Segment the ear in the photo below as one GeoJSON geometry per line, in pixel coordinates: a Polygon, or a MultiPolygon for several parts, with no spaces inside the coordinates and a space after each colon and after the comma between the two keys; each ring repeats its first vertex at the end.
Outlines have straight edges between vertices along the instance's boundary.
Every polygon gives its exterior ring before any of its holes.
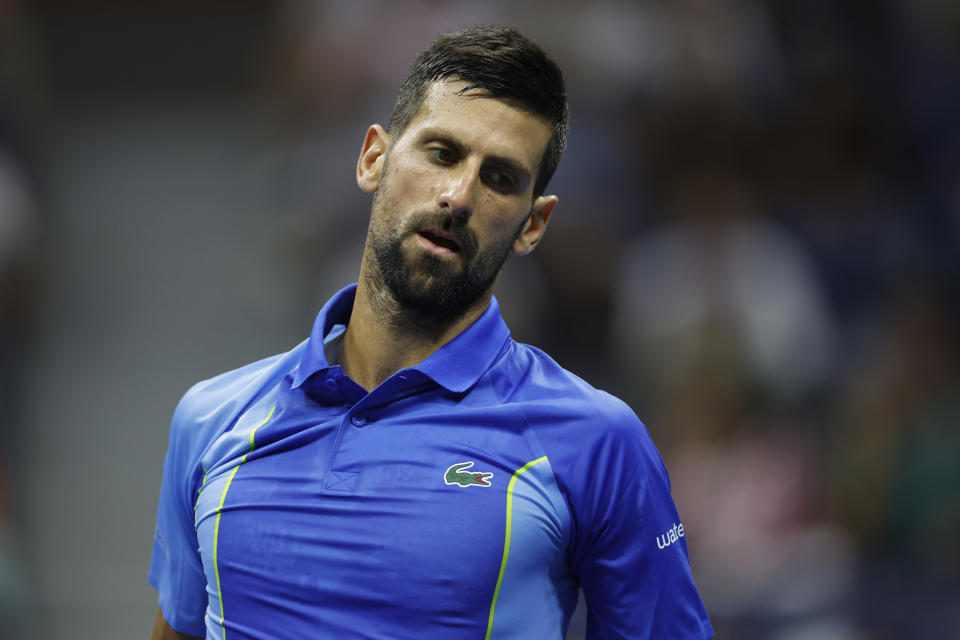
{"type": "Polygon", "coordinates": [[[373,124],[367,130],[361,150],[357,165],[357,184],[364,192],[373,193],[379,188],[381,174],[387,151],[390,144],[390,136],[379,124],[373,124]]]}
{"type": "Polygon", "coordinates": [[[545,231],[552,212],[558,201],[557,195],[545,195],[535,199],[529,215],[519,235],[513,245],[513,251],[518,254],[526,254],[533,250],[542,237],[545,231]]]}

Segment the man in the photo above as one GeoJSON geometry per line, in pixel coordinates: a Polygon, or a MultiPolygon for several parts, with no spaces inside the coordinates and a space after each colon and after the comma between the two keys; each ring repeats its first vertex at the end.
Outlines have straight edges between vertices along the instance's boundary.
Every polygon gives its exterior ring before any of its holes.
{"type": "Polygon", "coordinates": [[[567,110],[561,71],[533,44],[512,29],[472,28],[442,36],[418,57],[400,92],[388,131],[376,124],[367,129],[357,166],[357,183],[374,198],[358,284],[338,292],[320,311],[309,339],[292,350],[200,383],[188,392],[175,411],[165,466],[150,579],[161,595],[154,638],[439,638],[561,638],[582,587],[589,607],[588,638],[712,638],[709,622],[690,575],[683,528],[669,494],[667,473],[643,426],[624,404],[568,373],[539,350],[512,341],[490,290],[508,254],[529,252],[540,241],[558,199],[544,192],[565,145],[567,110]]]}

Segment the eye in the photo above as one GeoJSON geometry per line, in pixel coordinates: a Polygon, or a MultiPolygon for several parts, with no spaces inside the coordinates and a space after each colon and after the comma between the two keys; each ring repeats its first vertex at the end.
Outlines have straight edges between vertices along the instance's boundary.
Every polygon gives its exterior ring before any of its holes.
{"type": "Polygon", "coordinates": [[[450,148],[439,146],[438,146],[428,148],[428,153],[432,156],[439,162],[443,164],[452,164],[456,159],[456,155],[450,148]]]}
{"type": "Polygon", "coordinates": [[[505,192],[513,190],[516,184],[516,180],[512,174],[508,172],[500,170],[489,170],[484,175],[484,180],[496,190],[505,192]]]}

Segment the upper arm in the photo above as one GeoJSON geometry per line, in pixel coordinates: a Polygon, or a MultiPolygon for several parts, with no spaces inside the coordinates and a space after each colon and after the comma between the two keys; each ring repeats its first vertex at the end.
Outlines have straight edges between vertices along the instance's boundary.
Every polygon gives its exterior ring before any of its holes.
{"type": "Polygon", "coordinates": [[[205,629],[204,616],[207,603],[206,579],[199,551],[194,519],[194,498],[198,478],[199,452],[206,439],[198,429],[202,424],[191,417],[191,412],[184,410],[188,403],[189,394],[178,407],[171,424],[169,444],[164,463],[149,577],[149,581],[158,591],[159,604],[165,613],[165,619],[180,629],[202,636],[205,629]]]}
{"type": "Polygon", "coordinates": [[[588,608],[587,640],[615,638],[650,639],[655,638],[701,639],[712,637],[712,630],[703,604],[693,581],[681,522],[665,484],[640,476],[626,486],[624,493],[609,509],[578,569],[588,608]]]}
{"type": "Polygon", "coordinates": [[[158,608],[157,614],[151,638],[151,640],[204,640],[199,636],[194,636],[178,632],[171,628],[164,618],[162,610],[158,608]]]}
{"type": "Polygon", "coordinates": [[[571,562],[583,588],[588,608],[587,639],[629,638],[633,639],[670,638],[689,640],[713,637],[710,623],[692,577],[682,523],[671,495],[669,478],[662,460],[643,425],[633,415],[611,410],[605,417],[605,427],[585,451],[591,468],[581,471],[580,480],[572,486],[571,505],[578,523],[571,562]]]}

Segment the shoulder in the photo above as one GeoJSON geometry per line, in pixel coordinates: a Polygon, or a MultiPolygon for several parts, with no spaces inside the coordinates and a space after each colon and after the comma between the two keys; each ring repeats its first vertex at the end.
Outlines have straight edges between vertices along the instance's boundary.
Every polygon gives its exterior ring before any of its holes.
{"type": "Polygon", "coordinates": [[[197,459],[207,444],[230,426],[245,409],[276,387],[298,364],[306,341],[287,352],[268,357],[216,376],[193,385],[183,396],[176,407],[171,425],[170,446],[189,458],[197,459]]]}
{"type": "Polygon", "coordinates": [[[501,365],[499,386],[505,393],[501,399],[520,411],[532,436],[548,458],[554,478],[571,511],[579,552],[583,552],[613,521],[626,520],[620,510],[634,508],[651,500],[658,502],[669,498],[669,478],[662,459],[644,425],[631,408],[620,399],[593,386],[575,374],[566,370],[541,350],[516,343],[507,356],[508,364],[501,365]]]}
{"type": "Polygon", "coordinates": [[[550,457],[560,462],[570,461],[570,466],[579,466],[581,461],[614,463],[626,472],[639,466],[661,469],[662,463],[646,428],[631,407],[617,397],[593,386],[582,378],[560,366],[554,359],[536,347],[514,342],[496,368],[499,378],[495,382],[501,401],[516,405],[550,457]]]}
{"type": "Polygon", "coordinates": [[[605,421],[615,430],[622,428],[631,429],[641,424],[631,408],[619,398],[595,387],[574,373],[564,368],[542,350],[522,343],[512,342],[501,359],[494,367],[494,385],[502,402],[513,402],[546,410],[550,408],[572,420],[605,421]]]}

